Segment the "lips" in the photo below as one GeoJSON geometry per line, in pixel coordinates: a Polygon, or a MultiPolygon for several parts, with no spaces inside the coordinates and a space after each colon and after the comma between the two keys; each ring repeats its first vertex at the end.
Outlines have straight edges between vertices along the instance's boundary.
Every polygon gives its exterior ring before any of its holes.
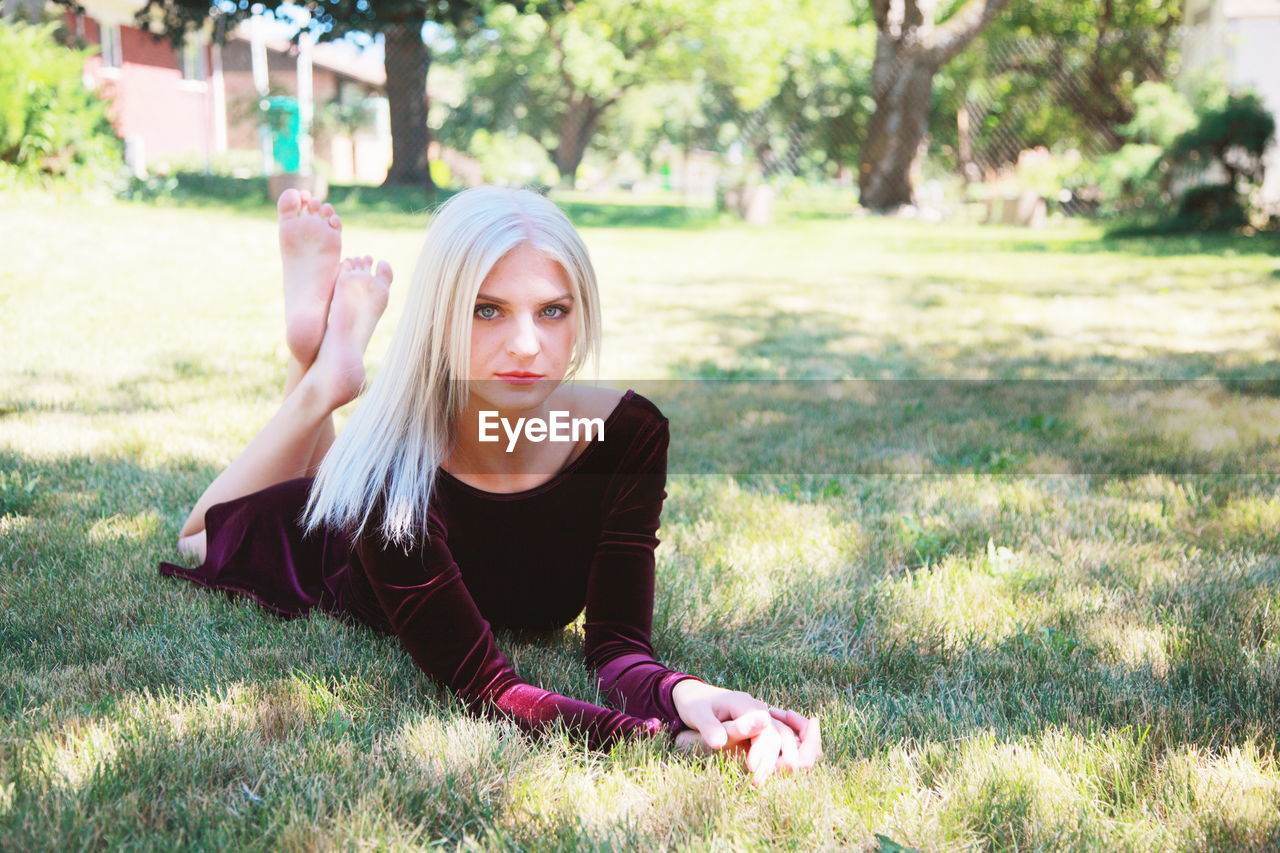
{"type": "Polygon", "coordinates": [[[495,375],[501,378],[534,379],[537,378],[541,378],[545,375],[528,372],[518,371],[516,372],[499,373],[495,375]]]}

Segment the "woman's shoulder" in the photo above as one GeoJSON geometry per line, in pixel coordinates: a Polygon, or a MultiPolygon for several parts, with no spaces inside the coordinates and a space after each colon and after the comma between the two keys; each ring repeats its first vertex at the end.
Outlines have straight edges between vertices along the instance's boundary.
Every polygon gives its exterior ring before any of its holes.
{"type": "Polygon", "coordinates": [[[613,444],[630,444],[632,439],[643,434],[649,434],[667,423],[667,419],[657,405],[634,389],[621,390],[592,386],[578,386],[573,389],[575,397],[571,404],[576,416],[598,419],[606,425],[606,442],[613,444]],[[622,442],[612,441],[613,434],[617,434],[622,442]]]}

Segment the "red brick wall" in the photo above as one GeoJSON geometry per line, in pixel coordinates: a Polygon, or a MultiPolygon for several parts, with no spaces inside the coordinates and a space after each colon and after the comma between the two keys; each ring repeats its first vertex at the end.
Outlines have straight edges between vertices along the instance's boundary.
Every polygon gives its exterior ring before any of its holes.
{"type": "MultiPolygon", "coordinates": [[[[148,166],[154,166],[159,158],[176,154],[196,154],[202,156],[213,153],[213,113],[209,81],[183,81],[178,56],[167,40],[155,42],[148,33],[131,27],[121,26],[122,63],[118,69],[104,68],[100,56],[91,57],[85,71],[102,87],[101,91],[112,100],[112,116],[120,137],[139,136],[143,138],[148,166]]],[[[90,44],[101,44],[98,22],[86,17],[84,21],[84,36],[90,44]]],[[[205,46],[206,71],[212,69],[210,49],[205,46]]],[[[75,27],[74,18],[69,15],[69,26],[75,27]]]]}

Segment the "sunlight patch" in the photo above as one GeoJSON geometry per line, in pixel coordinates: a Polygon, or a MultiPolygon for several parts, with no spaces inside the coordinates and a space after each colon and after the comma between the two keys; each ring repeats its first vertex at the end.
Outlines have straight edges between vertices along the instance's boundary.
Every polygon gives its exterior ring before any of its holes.
{"type": "Polygon", "coordinates": [[[1135,623],[1129,615],[1120,613],[1109,613],[1088,621],[1081,629],[1081,633],[1090,646],[1098,650],[1100,664],[1110,664],[1135,669],[1149,669],[1156,678],[1165,678],[1168,673],[1168,634],[1162,626],[1148,627],[1135,623]]]}
{"type": "Polygon", "coordinates": [[[987,557],[954,557],[944,559],[941,564],[910,572],[904,577],[888,581],[881,585],[882,599],[876,617],[880,634],[914,645],[927,639],[938,639],[952,646],[978,641],[989,646],[1015,632],[1019,623],[1028,620],[1028,612],[1015,601],[1006,576],[1017,572],[1018,558],[1010,549],[999,549],[994,570],[987,557]]]}
{"type": "Polygon", "coordinates": [[[117,514],[98,520],[91,525],[88,535],[90,541],[97,544],[102,544],[126,540],[139,541],[156,534],[164,528],[164,521],[156,510],[152,509],[132,515],[117,514]]]}
{"type": "Polygon", "coordinates": [[[1169,757],[1162,773],[1173,797],[1189,794],[1201,813],[1223,822],[1260,828],[1275,826],[1280,805],[1280,770],[1274,760],[1262,754],[1253,743],[1235,747],[1222,755],[1209,755],[1191,745],[1169,757]]]}
{"type": "Polygon", "coordinates": [[[66,722],[56,734],[42,732],[32,737],[31,746],[34,759],[41,772],[56,785],[78,790],[94,773],[107,765],[117,755],[119,730],[117,722],[76,718],[66,722]]]}

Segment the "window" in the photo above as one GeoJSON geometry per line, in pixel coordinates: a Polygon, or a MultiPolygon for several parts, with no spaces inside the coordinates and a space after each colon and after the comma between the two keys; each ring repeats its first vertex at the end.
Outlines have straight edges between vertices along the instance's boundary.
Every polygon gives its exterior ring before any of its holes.
{"type": "Polygon", "coordinates": [[[119,25],[110,25],[99,22],[100,47],[103,66],[107,68],[119,68],[122,64],[122,55],[121,32],[119,25]]]}
{"type": "Polygon", "coordinates": [[[190,81],[205,81],[207,77],[206,52],[205,45],[194,40],[184,42],[181,54],[181,65],[182,79],[190,81]]]}

